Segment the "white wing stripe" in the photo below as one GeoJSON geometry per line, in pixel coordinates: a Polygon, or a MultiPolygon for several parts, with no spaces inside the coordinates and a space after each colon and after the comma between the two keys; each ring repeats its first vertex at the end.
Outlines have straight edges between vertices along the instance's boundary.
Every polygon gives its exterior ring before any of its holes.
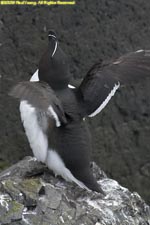
{"type": "Polygon", "coordinates": [[[56,41],[54,50],[52,54],[52,58],[53,57],[57,49],[57,44],[58,46],[57,42],[58,41],[56,41]]]}
{"type": "Polygon", "coordinates": [[[55,119],[56,123],[56,127],[60,127],[61,124],[57,115],[52,106],[49,106],[48,109],[49,114],[55,119]]]}
{"type": "Polygon", "coordinates": [[[92,114],[89,115],[89,117],[94,117],[96,115],[100,112],[101,112],[103,108],[107,105],[110,100],[114,95],[117,90],[120,86],[120,85],[119,81],[117,85],[116,83],[113,88],[107,97],[99,107],[99,108],[95,110],[92,114]]]}

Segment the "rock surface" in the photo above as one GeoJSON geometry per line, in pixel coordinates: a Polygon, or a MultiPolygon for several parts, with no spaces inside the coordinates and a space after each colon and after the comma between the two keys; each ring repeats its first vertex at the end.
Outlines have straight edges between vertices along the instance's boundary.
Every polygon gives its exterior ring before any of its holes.
{"type": "Polygon", "coordinates": [[[129,224],[136,225],[146,225],[150,224],[150,208],[141,198],[137,193],[132,193],[127,189],[121,186],[114,180],[108,178],[102,170],[93,162],[93,170],[106,196],[93,192],[84,190],[59,178],[55,178],[45,166],[40,163],[34,158],[30,157],[26,157],[26,158],[1,173],[0,174],[0,224],[3,225],[50,225],[97,225],[125,225],[129,224]]]}
{"type": "MultiPolygon", "coordinates": [[[[54,28],[59,35],[62,47],[69,56],[71,72],[76,80],[82,78],[93,64],[102,59],[107,60],[117,57],[124,53],[142,48],[150,49],[150,1],[146,0],[122,0],[118,1],[110,0],[77,0],[76,6],[51,6],[47,7],[17,6],[6,6],[0,7],[0,116],[0,168],[8,167],[9,163],[13,164],[27,155],[32,155],[20,121],[18,109],[18,103],[11,99],[7,93],[13,85],[22,80],[28,80],[37,67],[39,59],[47,42],[47,33],[49,29],[54,28]]],[[[140,193],[149,203],[150,201],[150,121],[150,80],[146,80],[140,84],[120,90],[103,112],[89,123],[93,137],[93,157],[103,170],[107,172],[111,178],[118,180],[121,184],[140,193]]]]}

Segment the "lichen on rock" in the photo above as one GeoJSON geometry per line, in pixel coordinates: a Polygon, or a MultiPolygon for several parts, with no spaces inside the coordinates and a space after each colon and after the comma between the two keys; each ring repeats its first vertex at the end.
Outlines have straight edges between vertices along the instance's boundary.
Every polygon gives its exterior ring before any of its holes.
{"type": "Polygon", "coordinates": [[[21,161],[1,173],[0,174],[0,224],[15,225],[60,225],[115,225],[125,225],[129,224],[134,225],[146,225],[150,224],[150,208],[137,193],[132,193],[126,188],[119,185],[117,181],[108,178],[102,170],[94,164],[93,171],[96,176],[99,180],[99,182],[105,194],[105,196],[99,193],[83,190],[74,184],[68,183],[59,177],[55,177],[47,170],[45,170],[45,166],[40,164],[39,162],[31,157],[28,157],[21,161]]]}

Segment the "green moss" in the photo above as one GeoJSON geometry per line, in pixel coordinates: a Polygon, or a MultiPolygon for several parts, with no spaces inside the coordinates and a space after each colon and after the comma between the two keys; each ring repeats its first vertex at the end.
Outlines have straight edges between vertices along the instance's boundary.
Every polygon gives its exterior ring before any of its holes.
{"type": "Polygon", "coordinates": [[[28,204],[33,205],[35,205],[38,197],[38,194],[42,186],[42,184],[41,184],[39,179],[26,179],[22,181],[19,184],[18,189],[26,196],[25,198],[28,203],[28,204]]]}
{"type": "Polygon", "coordinates": [[[20,191],[15,187],[14,182],[13,180],[8,179],[7,181],[6,179],[4,183],[3,181],[3,187],[7,192],[12,194],[19,195],[20,191]]]}
{"type": "Polygon", "coordinates": [[[11,203],[11,207],[9,211],[9,214],[15,215],[14,214],[22,212],[20,213],[22,213],[24,206],[18,202],[16,201],[12,201],[11,203]]]}
{"type": "Polygon", "coordinates": [[[26,179],[22,181],[21,182],[19,185],[20,189],[25,191],[27,192],[38,193],[41,188],[42,185],[39,179],[26,179]]]}
{"type": "Polygon", "coordinates": [[[6,224],[6,223],[10,224],[12,222],[10,221],[17,220],[21,220],[24,207],[23,205],[16,201],[10,201],[9,204],[9,209],[5,214],[1,215],[0,219],[0,223],[2,224],[6,224]]]}

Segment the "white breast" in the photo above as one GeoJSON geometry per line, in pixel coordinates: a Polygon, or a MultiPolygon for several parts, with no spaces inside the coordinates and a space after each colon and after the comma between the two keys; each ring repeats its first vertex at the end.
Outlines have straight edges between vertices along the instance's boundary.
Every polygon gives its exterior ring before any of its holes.
{"type": "Polygon", "coordinates": [[[32,82],[34,82],[39,81],[38,72],[38,68],[36,71],[32,76],[30,80],[32,82]]]}
{"type": "Polygon", "coordinates": [[[47,138],[43,131],[39,125],[37,118],[36,110],[25,101],[21,101],[20,105],[20,109],[21,117],[25,130],[29,143],[34,155],[39,161],[44,162],[45,162],[47,154],[48,144],[47,138]]]}

